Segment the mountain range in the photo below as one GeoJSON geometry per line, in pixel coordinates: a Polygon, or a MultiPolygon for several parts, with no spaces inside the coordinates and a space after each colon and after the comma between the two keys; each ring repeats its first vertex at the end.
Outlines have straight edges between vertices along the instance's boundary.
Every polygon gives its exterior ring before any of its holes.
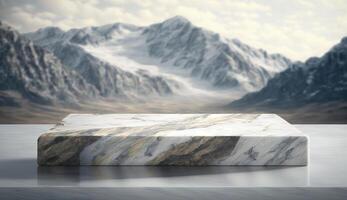
{"type": "Polygon", "coordinates": [[[244,97],[231,103],[231,107],[236,107],[240,108],[245,107],[296,107],[305,105],[310,103],[347,102],[347,37],[345,37],[320,58],[314,57],[310,58],[304,63],[300,62],[296,63],[270,80],[266,86],[259,91],[245,95],[244,97]]]}
{"type": "MultiPolygon", "coordinates": [[[[311,58],[304,62],[294,62],[282,55],[268,53],[264,50],[254,48],[236,39],[230,39],[219,34],[194,25],[184,17],[178,16],[147,26],[138,26],[121,23],[117,23],[94,27],[76,28],[65,31],[57,27],[46,27],[33,32],[21,34],[0,22],[0,94],[1,118],[15,120],[17,115],[5,111],[13,111],[17,108],[25,111],[30,110],[36,113],[46,110],[49,116],[58,110],[73,109],[65,112],[83,112],[85,104],[93,102],[108,102],[113,106],[92,105],[93,111],[108,112],[191,112],[218,112],[249,111],[252,107],[252,112],[262,108],[266,111],[274,109],[284,110],[300,108],[312,103],[321,104],[332,102],[346,103],[346,83],[347,85],[346,60],[346,37],[321,58],[311,58]],[[43,109],[42,105],[48,105],[43,109]]],[[[22,118],[30,118],[31,113],[26,113],[22,118]]],[[[343,117],[347,111],[342,109],[343,117]]]]}
{"type": "Polygon", "coordinates": [[[10,97],[4,94],[10,94],[11,91],[15,91],[21,94],[23,98],[30,100],[39,104],[51,104],[57,101],[61,101],[69,104],[72,103],[77,103],[78,99],[95,96],[96,92],[95,88],[85,82],[84,78],[80,75],[71,70],[64,68],[61,62],[51,52],[33,44],[33,42],[24,38],[17,32],[11,28],[1,23],[0,24],[0,44],[1,48],[0,57],[0,89],[1,93],[0,100],[0,105],[17,105],[10,97]]]}
{"type": "Polygon", "coordinates": [[[177,16],[160,23],[144,27],[118,23],[97,27],[89,27],[64,31],[55,27],[44,28],[32,33],[23,35],[38,45],[53,52],[64,64],[76,70],[86,78],[87,82],[98,88],[105,97],[123,92],[127,97],[131,91],[133,97],[144,94],[149,95],[155,93],[162,95],[173,94],[179,95],[196,94],[201,95],[211,92],[215,95],[219,95],[217,91],[238,91],[242,94],[251,91],[258,90],[264,86],[269,78],[273,77],[277,73],[284,70],[291,64],[290,60],[278,54],[271,55],[263,50],[258,50],[244,44],[238,40],[230,40],[210,31],[195,26],[185,18],[177,16]],[[106,74],[114,74],[107,78],[106,74]]]}

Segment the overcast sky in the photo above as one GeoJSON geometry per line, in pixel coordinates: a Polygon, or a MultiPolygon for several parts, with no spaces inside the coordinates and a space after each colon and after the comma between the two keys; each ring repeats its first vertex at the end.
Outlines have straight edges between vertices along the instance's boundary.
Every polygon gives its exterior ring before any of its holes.
{"type": "Polygon", "coordinates": [[[342,37],[347,35],[347,0],[0,0],[0,19],[16,28],[21,32],[33,31],[41,27],[50,26],[58,26],[64,29],[94,25],[94,26],[117,22],[121,22],[139,25],[146,25],[159,22],[176,15],[184,16],[194,24],[219,33],[230,38],[237,38],[249,45],[267,50],[271,53],[280,53],[294,60],[304,60],[311,56],[320,56],[333,45],[339,42],[342,37]]]}

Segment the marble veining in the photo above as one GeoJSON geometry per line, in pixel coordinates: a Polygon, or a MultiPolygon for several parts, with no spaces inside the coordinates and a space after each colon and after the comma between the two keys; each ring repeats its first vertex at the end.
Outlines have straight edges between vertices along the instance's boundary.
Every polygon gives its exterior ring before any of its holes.
{"type": "Polygon", "coordinates": [[[38,143],[38,164],[43,165],[186,165],[190,166],[197,165],[306,165],[308,157],[308,138],[294,127],[278,116],[273,114],[111,114],[103,115],[81,114],[73,114],[68,116],[60,123],[39,138],[38,143]]]}

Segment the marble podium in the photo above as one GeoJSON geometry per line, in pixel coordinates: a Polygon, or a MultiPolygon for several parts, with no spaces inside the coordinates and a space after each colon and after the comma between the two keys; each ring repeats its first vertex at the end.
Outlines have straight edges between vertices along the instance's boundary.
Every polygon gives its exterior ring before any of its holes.
{"type": "Polygon", "coordinates": [[[38,142],[38,165],[183,165],[187,166],[220,165],[308,165],[308,138],[294,127],[278,116],[273,114],[108,114],[104,115],[82,114],[70,114],[53,128],[39,137],[38,142]]]}

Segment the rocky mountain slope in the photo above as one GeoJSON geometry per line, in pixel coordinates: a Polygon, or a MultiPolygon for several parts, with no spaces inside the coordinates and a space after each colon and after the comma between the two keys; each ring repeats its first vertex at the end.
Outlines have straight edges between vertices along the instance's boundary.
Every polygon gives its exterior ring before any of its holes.
{"type": "Polygon", "coordinates": [[[34,41],[34,43],[53,52],[65,65],[71,67],[84,77],[87,82],[97,88],[103,97],[110,97],[139,98],[144,95],[166,95],[173,94],[175,89],[179,88],[179,84],[173,81],[169,78],[164,79],[163,77],[150,74],[145,71],[138,71],[134,73],[131,73],[118,67],[111,62],[107,62],[92,55],[83,48],[83,45],[88,44],[96,44],[111,37],[108,34],[118,28],[118,25],[113,25],[115,26],[96,28],[91,27],[83,29],[73,29],[67,32],[64,32],[58,28],[52,27],[46,28],[30,34],[25,34],[26,37],[34,41]]]}
{"type": "Polygon", "coordinates": [[[276,107],[289,108],[302,106],[313,103],[320,104],[332,102],[347,102],[347,37],[345,37],[338,44],[333,47],[325,54],[319,58],[314,57],[309,59],[304,63],[297,63],[283,72],[277,75],[269,81],[266,87],[257,92],[248,94],[239,100],[232,102],[230,106],[234,108],[253,107],[276,107]]]}
{"type": "Polygon", "coordinates": [[[226,39],[218,34],[193,25],[187,19],[177,16],[163,22],[145,27],[117,23],[98,27],[89,27],[64,31],[55,27],[44,28],[32,33],[25,34],[26,37],[32,40],[37,44],[52,51],[65,64],[72,67],[86,78],[88,82],[100,90],[104,96],[122,93],[126,96],[130,93],[138,93],[147,94],[156,93],[162,95],[170,94],[185,95],[197,94],[201,95],[208,94],[212,96],[225,95],[219,90],[228,91],[241,91],[240,94],[261,89],[266,84],[268,79],[287,68],[292,63],[288,59],[278,54],[269,54],[265,51],[252,48],[237,40],[226,39]]]}
{"type": "Polygon", "coordinates": [[[217,87],[228,88],[238,87],[247,91],[253,91],[262,88],[266,83],[268,79],[272,77],[277,73],[287,68],[290,64],[290,60],[278,54],[272,55],[263,50],[255,49],[247,45],[236,39],[228,39],[218,34],[193,25],[193,24],[183,17],[178,16],[160,23],[149,26],[143,30],[142,35],[145,39],[145,49],[147,49],[149,56],[158,59],[160,63],[167,64],[176,69],[181,69],[191,76],[208,82],[217,87]]]}
{"type": "Polygon", "coordinates": [[[64,68],[59,59],[58,59],[50,52],[36,45],[24,38],[16,31],[4,24],[0,22],[0,44],[1,48],[0,57],[0,89],[1,93],[0,98],[0,104],[1,106],[15,103],[11,99],[10,95],[14,92],[19,94],[26,99],[41,104],[51,104],[56,102],[73,103],[71,104],[77,103],[78,99],[83,98],[92,98],[99,94],[93,86],[88,84],[79,74],[71,70],[64,68]]]}

